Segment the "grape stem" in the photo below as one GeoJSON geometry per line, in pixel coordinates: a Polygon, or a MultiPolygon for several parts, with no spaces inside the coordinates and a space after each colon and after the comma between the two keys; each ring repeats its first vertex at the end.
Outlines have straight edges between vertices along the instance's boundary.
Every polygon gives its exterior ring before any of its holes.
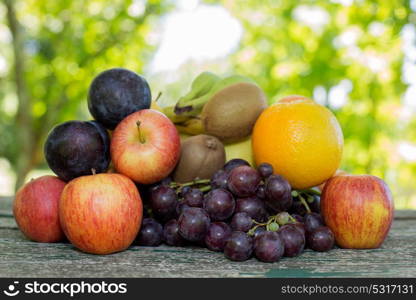
{"type": "Polygon", "coordinates": [[[302,204],[303,204],[307,211],[307,213],[311,213],[311,210],[304,197],[300,194],[298,196],[302,204]]]}
{"type": "Polygon", "coordinates": [[[296,192],[299,194],[303,194],[314,195],[321,196],[321,192],[314,189],[305,189],[303,190],[297,190],[296,192]]]}
{"type": "Polygon", "coordinates": [[[200,180],[195,180],[190,182],[182,183],[172,182],[168,185],[172,188],[179,188],[187,186],[201,185],[210,183],[210,179],[198,179],[200,180]]]}
{"type": "MultiPolygon", "coordinates": [[[[251,228],[248,232],[248,235],[252,236],[257,228],[259,227],[266,226],[266,230],[268,230],[271,223],[278,223],[277,220],[277,214],[269,217],[268,221],[263,223],[258,222],[255,220],[253,220],[253,223],[256,224],[255,226],[251,228]]],[[[290,221],[294,222],[292,223],[297,223],[298,221],[289,214],[288,213],[290,221]]]]}

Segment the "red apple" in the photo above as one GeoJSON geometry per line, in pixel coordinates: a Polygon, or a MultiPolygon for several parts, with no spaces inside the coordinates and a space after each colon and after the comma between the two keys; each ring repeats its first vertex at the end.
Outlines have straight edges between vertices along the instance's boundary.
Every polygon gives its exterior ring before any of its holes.
{"type": "Polygon", "coordinates": [[[388,233],[392,223],[394,211],[394,205],[390,190],[384,181],[374,176],[368,175],[342,175],[330,178],[326,183],[321,198],[321,213],[327,226],[332,230],[335,236],[336,242],[341,248],[364,249],[378,248],[384,241],[388,233]]]}
{"type": "Polygon", "coordinates": [[[62,192],[66,183],[55,176],[42,176],[29,182],[20,188],[15,197],[13,205],[13,211],[15,219],[20,229],[27,238],[39,242],[57,242],[63,240],[65,237],[59,222],[58,209],[58,203],[62,192]]]}
{"type": "Polygon", "coordinates": [[[84,176],[76,178],[68,183],[63,192],[59,204],[59,214],[61,225],[69,241],[79,249],[87,253],[100,254],[107,254],[121,251],[129,247],[135,238],[140,228],[142,217],[142,203],[140,195],[133,181],[121,174],[98,174],[96,175],[84,176]]]}
{"type": "Polygon", "coordinates": [[[178,132],[173,123],[162,113],[152,109],[145,109],[136,112],[126,117],[123,121],[119,123],[112,135],[111,148],[111,155],[115,168],[118,172],[127,176],[136,182],[143,184],[149,184],[154,183],[168,176],[172,171],[178,162],[180,155],[180,140],[178,132]]]}
{"type": "MultiPolygon", "coordinates": [[[[346,175],[349,173],[343,170],[339,169],[338,169],[333,176],[333,177],[342,175],[346,175]]],[[[324,182],[318,186],[316,187],[322,192],[327,181],[324,182]]]]}

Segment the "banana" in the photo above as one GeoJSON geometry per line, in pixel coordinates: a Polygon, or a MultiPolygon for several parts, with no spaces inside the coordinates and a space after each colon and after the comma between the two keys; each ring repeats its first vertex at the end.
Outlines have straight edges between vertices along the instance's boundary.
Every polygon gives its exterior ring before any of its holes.
{"type": "Polygon", "coordinates": [[[191,85],[191,89],[189,93],[179,99],[178,104],[181,106],[186,105],[186,103],[192,100],[200,97],[204,95],[209,92],[212,88],[220,79],[220,77],[219,77],[213,73],[209,72],[203,72],[197,76],[193,81],[191,85]]]}
{"type": "Polygon", "coordinates": [[[180,133],[182,133],[190,135],[196,135],[205,133],[205,131],[202,122],[200,118],[191,118],[186,121],[182,123],[176,124],[175,123],[176,127],[180,133]]]}
{"type": "Polygon", "coordinates": [[[178,102],[175,106],[174,112],[178,115],[191,117],[198,116],[201,112],[203,107],[216,93],[225,88],[231,85],[239,83],[250,83],[257,84],[253,80],[247,77],[239,75],[234,75],[227,77],[216,82],[212,87],[209,92],[199,97],[186,102],[184,107],[178,102]]]}

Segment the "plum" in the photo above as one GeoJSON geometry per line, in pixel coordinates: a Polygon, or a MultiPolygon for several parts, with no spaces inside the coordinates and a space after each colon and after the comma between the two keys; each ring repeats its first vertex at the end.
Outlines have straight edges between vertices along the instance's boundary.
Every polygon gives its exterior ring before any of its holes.
{"type": "Polygon", "coordinates": [[[100,73],[92,82],[89,89],[88,100],[88,107],[91,115],[108,129],[113,130],[118,124],[122,120],[127,116],[139,110],[150,108],[151,102],[151,92],[147,81],[139,75],[129,70],[120,68],[113,68],[100,73]]]}
{"type": "Polygon", "coordinates": [[[56,126],[49,134],[45,143],[44,148],[45,159],[52,171],[65,181],[69,181],[77,177],[85,175],[89,175],[93,173],[102,173],[107,171],[110,161],[110,139],[107,130],[99,123],[95,121],[69,121],[56,126]]]}

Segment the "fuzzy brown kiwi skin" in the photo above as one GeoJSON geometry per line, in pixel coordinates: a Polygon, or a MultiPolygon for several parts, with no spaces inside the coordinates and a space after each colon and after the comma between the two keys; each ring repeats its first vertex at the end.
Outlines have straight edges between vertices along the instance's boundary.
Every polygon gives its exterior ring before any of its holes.
{"type": "Polygon", "coordinates": [[[181,157],[173,173],[173,178],[175,182],[183,183],[198,179],[210,179],[215,172],[223,167],[225,163],[225,151],[224,146],[220,140],[216,137],[202,134],[190,137],[183,141],[181,147],[181,157]]]}
{"type": "Polygon", "coordinates": [[[245,82],[234,84],[223,89],[217,93],[205,104],[201,114],[202,123],[206,133],[218,137],[221,141],[229,143],[241,140],[251,134],[254,124],[261,113],[267,106],[267,102],[266,97],[261,88],[254,84],[245,82]]]}

